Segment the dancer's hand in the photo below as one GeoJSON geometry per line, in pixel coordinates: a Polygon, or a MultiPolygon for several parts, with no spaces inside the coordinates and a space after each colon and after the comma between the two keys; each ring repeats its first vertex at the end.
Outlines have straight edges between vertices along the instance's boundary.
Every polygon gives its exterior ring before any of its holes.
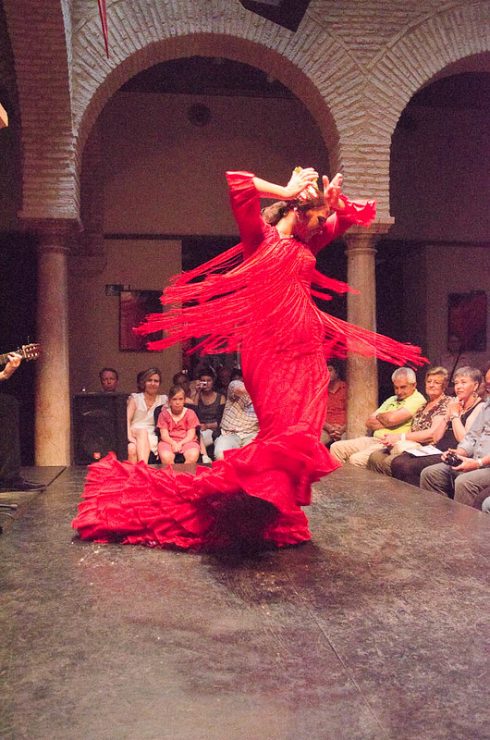
{"type": "Polygon", "coordinates": [[[297,167],[293,171],[290,179],[285,189],[285,195],[286,199],[292,199],[299,197],[306,200],[319,195],[318,191],[317,182],[319,176],[317,171],[312,168],[303,168],[297,167]]]}
{"type": "Polygon", "coordinates": [[[330,208],[336,208],[334,209],[343,208],[344,204],[340,198],[342,185],[343,181],[343,177],[341,173],[337,173],[330,182],[327,176],[322,176],[323,188],[323,192],[326,205],[330,208]]]}

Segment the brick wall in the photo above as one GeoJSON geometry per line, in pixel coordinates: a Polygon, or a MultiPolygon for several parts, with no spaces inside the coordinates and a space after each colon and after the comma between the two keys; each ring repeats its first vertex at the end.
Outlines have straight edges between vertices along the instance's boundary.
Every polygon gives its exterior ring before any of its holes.
{"type": "Polygon", "coordinates": [[[79,210],[78,176],[83,148],[90,131],[106,102],[127,79],[149,66],[168,59],[199,54],[229,57],[262,68],[289,87],[304,103],[317,122],[329,152],[333,170],[342,167],[355,192],[370,192],[378,199],[380,220],[389,220],[389,158],[391,138],[399,116],[414,93],[440,71],[462,59],[490,50],[489,2],[452,2],[408,0],[338,0],[334,3],[323,0],[313,0],[297,32],[292,33],[227,0],[108,0],[111,57],[105,58],[96,3],[83,0],[42,0],[3,0],[15,62],[22,126],[23,166],[23,216],[30,218],[50,217],[76,218],[79,210]]]}

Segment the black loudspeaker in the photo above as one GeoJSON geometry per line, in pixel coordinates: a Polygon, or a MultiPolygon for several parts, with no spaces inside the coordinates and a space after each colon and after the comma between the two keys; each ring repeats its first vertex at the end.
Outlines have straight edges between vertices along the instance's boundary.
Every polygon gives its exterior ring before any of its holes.
{"type": "Polygon", "coordinates": [[[73,396],[74,464],[85,465],[91,463],[113,451],[121,461],[127,458],[128,453],[127,444],[127,394],[117,393],[80,393],[73,396]]]}

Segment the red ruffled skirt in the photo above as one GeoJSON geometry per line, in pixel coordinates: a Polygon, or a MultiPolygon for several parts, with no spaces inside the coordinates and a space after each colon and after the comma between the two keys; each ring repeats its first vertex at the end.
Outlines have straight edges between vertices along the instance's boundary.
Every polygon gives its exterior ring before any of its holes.
{"type": "Polygon", "coordinates": [[[83,539],[106,543],[117,542],[150,546],[204,549],[224,548],[237,541],[262,542],[281,547],[298,544],[311,539],[307,519],[299,505],[310,499],[310,484],[338,467],[326,449],[305,429],[300,425],[273,439],[255,441],[243,448],[227,452],[224,460],[214,462],[212,468],[198,466],[195,474],[175,471],[172,467],[152,468],[141,462],[136,465],[118,461],[112,453],[102,460],[90,466],[79,512],[72,525],[83,539]]]}

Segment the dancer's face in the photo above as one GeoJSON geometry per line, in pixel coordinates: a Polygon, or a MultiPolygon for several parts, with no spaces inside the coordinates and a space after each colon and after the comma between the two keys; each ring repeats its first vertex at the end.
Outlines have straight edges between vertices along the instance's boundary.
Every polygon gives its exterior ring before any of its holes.
{"type": "Polygon", "coordinates": [[[297,211],[297,218],[294,230],[295,235],[301,240],[307,242],[313,238],[317,234],[321,231],[329,215],[329,208],[326,206],[323,207],[313,208],[305,212],[297,211]]]}

